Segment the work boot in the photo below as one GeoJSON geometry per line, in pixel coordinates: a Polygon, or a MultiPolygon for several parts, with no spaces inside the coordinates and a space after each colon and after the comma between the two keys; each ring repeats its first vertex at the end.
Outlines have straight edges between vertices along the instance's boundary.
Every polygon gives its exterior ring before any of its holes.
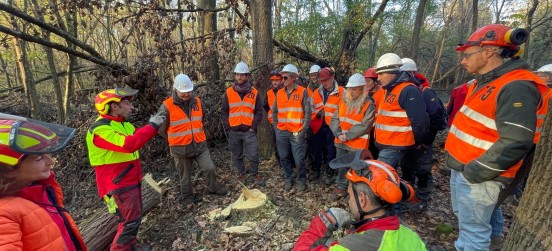
{"type": "Polygon", "coordinates": [[[244,174],[240,174],[238,177],[238,180],[241,184],[246,185],[247,179],[246,181],[247,175],[245,173],[244,174]]]}
{"type": "Polygon", "coordinates": [[[291,180],[287,180],[285,181],[284,190],[286,191],[290,191],[292,187],[292,182],[291,180]]]}
{"type": "Polygon", "coordinates": [[[297,191],[300,192],[306,191],[307,188],[306,183],[305,181],[300,181],[298,184],[297,191]]]}
{"type": "Polygon", "coordinates": [[[209,194],[222,195],[226,195],[228,191],[227,190],[225,186],[218,186],[216,190],[212,191],[208,191],[209,194]]]}
{"type": "Polygon", "coordinates": [[[406,211],[414,213],[418,213],[423,211],[427,209],[427,204],[428,204],[427,200],[422,200],[417,197],[415,197],[410,201],[405,202],[406,211]]]}
{"type": "Polygon", "coordinates": [[[309,177],[309,181],[318,181],[320,178],[320,172],[314,171],[309,177]]]}
{"type": "Polygon", "coordinates": [[[335,181],[335,176],[331,175],[327,175],[324,181],[324,182],[326,185],[330,185],[334,183],[333,182],[335,181]]]}
{"type": "Polygon", "coordinates": [[[185,206],[192,204],[192,205],[202,201],[202,197],[195,194],[189,194],[191,195],[182,196],[181,199],[182,204],[185,206]]]}
{"type": "Polygon", "coordinates": [[[254,176],[251,175],[247,177],[246,184],[248,186],[252,185],[251,186],[257,185],[261,187],[267,186],[265,180],[260,177],[261,176],[257,175],[254,176]]]}

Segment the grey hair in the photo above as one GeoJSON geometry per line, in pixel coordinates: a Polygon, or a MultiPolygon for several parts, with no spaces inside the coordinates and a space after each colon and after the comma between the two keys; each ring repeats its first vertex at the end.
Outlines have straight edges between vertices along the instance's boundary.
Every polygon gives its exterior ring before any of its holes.
{"type": "Polygon", "coordinates": [[[384,205],[384,202],[376,196],[369,185],[363,182],[356,182],[352,184],[356,190],[358,194],[363,193],[366,197],[371,205],[375,207],[379,207],[384,205]]]}

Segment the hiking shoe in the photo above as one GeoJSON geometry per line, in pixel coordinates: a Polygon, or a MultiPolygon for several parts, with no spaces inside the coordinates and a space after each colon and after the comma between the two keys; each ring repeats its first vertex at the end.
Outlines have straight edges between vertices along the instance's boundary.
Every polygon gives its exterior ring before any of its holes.
{"type": "Polygon", "coordinates": [[[426,209],[428,204],[427,200],[422,200],[417,197],[415,197],[410,201],[405,202],[405,206],[407,210],[407,211],[417,213],[422,211],[426,209]]]}
{"type": "Polygon", "coordinates": [[[307,188],[306,183],[307,182],[299,182],[298,184],[297,191],[300,192],[306,191],[307,188]]]}
{"type": "Polygon", "coordinates": [[[260,176],[259,175],[251,176],[252,175],[248,176],[246,182],[248,183],[246,184],[247,186],[252,185],[257,185],[262,187],[266,186],[266,183],[264,179],[260,178],[260,176]]]}
{"type": "Polygon", "coordinates": [[[247,175],[245,174],[240,174],[238,177],[238,181],[244,185],[246,185],[247,179],[247,175]]]}
{"type": "Polygon", "coordinates": [[[330,185],[333,184],[333,183],[335,179],[336,178],[332,175],[327,175],[324,181],[324,182],[326,185],[330,185]]]}
{"type": "Polygon", "coordinates": [[[309,177],[309,181],[318,181],[320,178],[320,172],[313,172],[309,177]]]}
{"type": "Polygon", "coordinates": [[[189,195],[181,197],[181,201],[183,205],[187,206],[188,205],[197,203],[202,201],[202,197],[195,194],[190,194],[192,195],[189,195]]]}
{"type": "Polygon", "coordinates": [[[291,181],[287,181],[286,179],[284,187],[285,192],[286,191],[290,191],[292,187],[292,183],[291,181]]]}
{"type": "Polygon", "coordinates": [[[222,195],[226,195],[228,191],[227,191],[226,187],[222,186],[220,186],[214,191],[208,191],[209,194],[222,195]]]}

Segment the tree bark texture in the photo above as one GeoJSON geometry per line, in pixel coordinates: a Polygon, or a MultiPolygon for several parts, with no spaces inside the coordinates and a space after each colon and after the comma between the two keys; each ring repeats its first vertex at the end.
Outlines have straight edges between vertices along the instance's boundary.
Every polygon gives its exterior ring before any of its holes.
{"type": "MultiPolygon", "coordinates": [[[[539,1],[537,0],[532,0],[532,5],[528,12],[527,17],[527,30],[531,32],[532,31],[533,21],[534,15],[536,10],[538,6],[539,1]]],[[[525,49],[523,53],[523,57],[525,61],[530,63],[530,61],[528,58],[528,52],[530,49],[531,36],[530,35],[527,39],[527,41],[525,43],[525,49]]]]}
{"type": "MultiPolygon", "coordinates": [[[[260,94],[261,100],[256,101],[259,102],[266,100],[266,93],[271,87],[271,82],[269,78],[273,59],[272,9],[272,0],[259,0],[251,2],[252,25],[253,39],[252,49],[253,55],[253,63],[256,70],[253,74],[253,81],[260,94]]],[[[258,131],[258,135],[260,146],[259,152],[262,157],[268,157],[274,148],[273,147],[271,127],[266,118],[263,118],[262,124],[258,131]]]]}
{"type": "Polygon", "coordinates": [[[552,186],[550,186],[550,180],[552,180],[552,155],[549,154],[552,150],[552,125],[549,113],[543,127],[542,135],[536,149],[532,167],[523,195],[515,213],[513,223],[502,249],[507,251],[522,250],[552,250],[552,239],[550,232],[552,229],[552,222],[550,216],[552,213],[552,186]]]}
{"type": "Polygon", "coordinates": [[[424,21],[424,15],[426,3],[428,1],[424,0],[420,0],[419,3],[417,10],[416,15],[411,44],[409,55],[416,63],[417,61],[417,57],[419,41],[419,38],[424,21]]]}
{"type": "Polygon", "coordinates": [[[475,32],[477,30],[478,26],[478,5],[479,1],[477,0],[473,0],[472,3],[472,20],[471,33],[475,32]]]}
{"type": "MultiPolygon", "coordinates": [[[[202,72],[204,72],[203,78],[210,83],[214,83],[215,81],[220,79],[220,76],[217,51],[216,46],[216,36],[214,36],[210,39],[205,39],[203,44],[205,49],[208,53],[205,60],[201,62],[202,66],[202,72]]],[[[201,15],[201,35],[211,34],[217,31],[217,12],[203,12],[201,15]]],[[[198,0],[198,7],[206,9],[214,9],[216,6],[216,0],[198,0]]],[[[208,89],[213,90],[220,90],[223,88],[218,88],[218,86],[213,86],[208,89]]]]}
{"type": "Polygon", "coordinates": [[[6,78],[6,82],[9,89],[11,89],[13,87],[11,81],[8,71],[7,63],[4,61],[2,53],[0,51],[0,67],[1,67],[3,72],[4,72],[6,78]]]}

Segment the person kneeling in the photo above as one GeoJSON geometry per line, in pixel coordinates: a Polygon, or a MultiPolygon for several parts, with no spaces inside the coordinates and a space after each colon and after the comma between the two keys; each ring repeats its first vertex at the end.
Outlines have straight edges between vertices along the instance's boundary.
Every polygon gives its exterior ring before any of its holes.
{"type": "Polygon", "coordinates": [[[394,168],[380,161],[374,160],[359,160],[360,152],[345,155],[332,161],[329,165],[333,168],[350,168],[346,175],[348,181],[348,204],[353,217],[346,210],[339,208],[331,208],[315,217],[307,230],[302,233],[295,244],[293,251],[302,250],[426,250],[425,244],[414,231],[402,224],[398,216],[389,213],[387,209],[393,204],[403,200],[413,199],[414,195],[413,189],[405,182],[400,180],[394,168]],[[332,239],[333,233],[337,229],[353,227],[347,231],[347,235],[336,241],[332,239]]]}

